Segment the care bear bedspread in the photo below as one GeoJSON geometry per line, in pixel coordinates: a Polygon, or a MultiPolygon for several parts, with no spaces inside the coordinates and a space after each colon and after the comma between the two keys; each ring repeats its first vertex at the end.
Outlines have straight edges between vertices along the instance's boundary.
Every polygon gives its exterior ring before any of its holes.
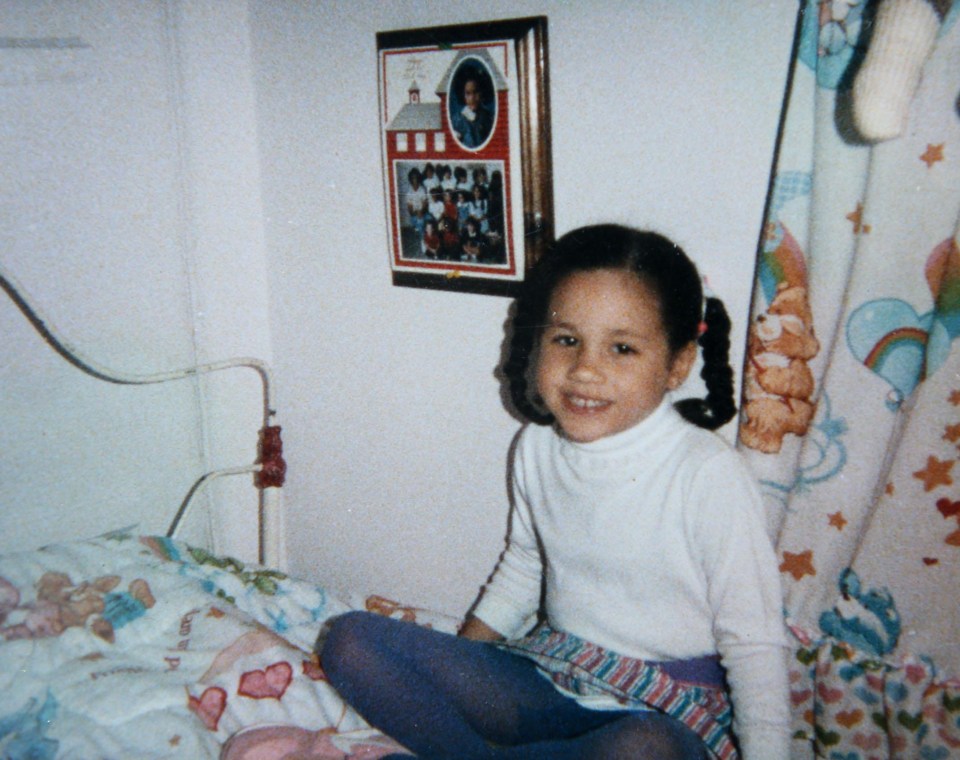
{"type": "Polygon", "coordinates": [[[365,607],[452,631],[455,621],[376,598],[342,601],[322,589],[271,570],[219,557],[170,539],[139,537],[123,530],[106,536],[0,557],[0,755],[4,758],[219,758],[238,760],[281,758],[377,758],[401,748],[372,729],[346,707],[326,681],[313,649],[325,621],[347,610],[365,607]]]}

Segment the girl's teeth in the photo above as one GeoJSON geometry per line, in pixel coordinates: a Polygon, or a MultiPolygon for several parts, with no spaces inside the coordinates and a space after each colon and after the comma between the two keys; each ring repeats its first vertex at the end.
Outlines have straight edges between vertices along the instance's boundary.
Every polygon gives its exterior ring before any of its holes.
{"type": "Polygon", "coordinates": [[[603,405],[604,402],[595,400],[576,398],[571,399],[575,405],[580,407],[589,408],[595,408],[603,405]]]}

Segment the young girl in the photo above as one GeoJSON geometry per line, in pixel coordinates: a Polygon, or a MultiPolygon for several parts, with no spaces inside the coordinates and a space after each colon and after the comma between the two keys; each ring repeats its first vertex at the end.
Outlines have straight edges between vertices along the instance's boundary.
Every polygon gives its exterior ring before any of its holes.
{"type": "Polygon", "coordinates": [[[485,241],[480,231],[480,226],[478,221],[472,216],[467,216],[461,235],[461,245],[463,252],[463,260],[473,263],[477,263],[485,254],[485,241]]]}
{"type": "Polygon", "coordinates": [[[448,220],[450,229],[456,232],[459,228],[459,211],[453,190],[443,190],[443,207],[442,218],[448,220]]]}
{"type": "Polygon", "coordinates": [[[477,219],[480,226],[480,231],[485,234],[488,232],[489,228],[487,220],[487,212],[488,204],[483,186],[478,184],[474,184],[471,198],[468,204],[469,208],[469,215],[477,219]]]}
{"type": "Polygon", "coordinates": [[[436,259],[439,253],[441,245],[441,240],[437,230],[437,223],[429,216],[425,222],[424,233],[422,243],[422,252],[427,258],[436,259]]]}
{"type": "Polygon", "coordinates": [[[466,190],[458,190],[456,194],[456,204],[458,216],[458,224],[461,229],[465,224],[470,214],[469,196],[466,190]]]}
{"type": "Polygon", "coordinates": [[[737,757],[736,744],[746,760],[783,760],[789,754],[785,640],[776,560],[765,532],[761,503],[744,465],[727,443],[710,431],[734,417],[732,374],[727,360],[729,323],[721,303],[708,297],[704,314],[700,281],[695,267],[679,248],[661,236],[609,224],[578,229],[562,237],[533,269],[517,302],[509,354],[504,369],[515,405],[530,421],[516,441],[511,473],[514,507],[507,549],[458,638],[367,613],[349,613],[335,621],[320,655],[329,680],[364,717],[422,758],[643,758],[649,760],[737,757]],[[685,381],[700,345],[707,398],[672,402],[671,393],[685,381]]]}
{"type": "Polygon", "coordinates": [[[428,213],[437,223],[442,218],[444,211],[443,189],[437,183],[429,193],[428,208],[428,213]]]}

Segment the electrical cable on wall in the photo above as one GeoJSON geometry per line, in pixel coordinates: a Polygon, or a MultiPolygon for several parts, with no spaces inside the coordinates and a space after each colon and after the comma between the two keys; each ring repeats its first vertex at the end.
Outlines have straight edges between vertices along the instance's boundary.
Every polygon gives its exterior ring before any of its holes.
{"type": "Polygon", "coordinates": [[[149,385],[190,378],[229,369],[248,368],[257,372],[263,391],[263,424],[260,432],[257,461],[252,465],[215,470],[202,475],[187,492],[167,531],[169,538],[175,535],[189,511],[194,497],[203,485],[218,477],[249,473],[255,475],[255,483],[261,494],[260,512],[258,522],[260,561],[270,566],[279,568],[285,561],[281,548],[282,518],[279,501],[279,490],[285,480],[286,466],[282,453],[281,427],[271,424],[276,413],[273,401],[270,370],[266,363],[256,358],[242,357],[206,363],[165,372],[142,374],[126,373],[107,368],[90,359],[66,340],[28,295],[24,287],[0,263],[0,285],[44,340],[64,359],[85,373],[102,381],[120,385],[149,385]]]}

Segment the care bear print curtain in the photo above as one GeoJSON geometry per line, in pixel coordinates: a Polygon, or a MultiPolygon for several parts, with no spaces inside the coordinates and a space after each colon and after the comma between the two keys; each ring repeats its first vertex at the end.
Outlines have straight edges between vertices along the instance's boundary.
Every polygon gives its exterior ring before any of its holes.
{"type": "Polygon", "coordinates": [[[785,612],[794,637],[790,671],[796,758],[825,757],[834,760],[960,757],[960,343],[960,249],[957,238],[960,194],[960,1],[938,0],[802,0],[797,42],[755,281],[738,443],[762,481],[786,595],[785,612]]]}

